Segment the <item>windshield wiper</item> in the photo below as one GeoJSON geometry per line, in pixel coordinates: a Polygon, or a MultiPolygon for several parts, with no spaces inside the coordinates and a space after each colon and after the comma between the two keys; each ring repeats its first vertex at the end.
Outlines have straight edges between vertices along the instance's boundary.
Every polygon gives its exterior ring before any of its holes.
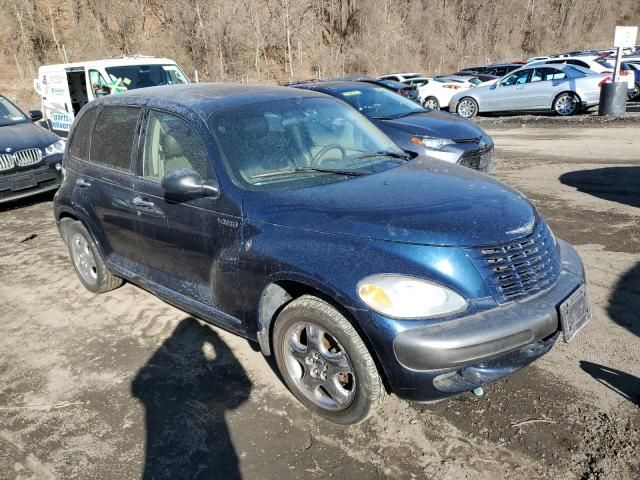
{"type": "Polygon", "coordinates": [[[284,170],[264,173],[252,176],[251,179],[266,178],[281,176],[293,175],[301,173],[308,173],[312,172],[329,173],[350,176],[363,176],[368,174],[368,172],[346,169],[335,169],[316,167],[300,167],[292,170],[284,170]]]}
{"type": "Polygon", "coordinates": [[[409,154],[390,151],[377,151],[375,152],[370,152],[354,156],[349,159],[354,160],[358,160],[370,158],[381,157],[389,157],[401,159],[406,161],[411,159],[411,156],[409,154]]]}

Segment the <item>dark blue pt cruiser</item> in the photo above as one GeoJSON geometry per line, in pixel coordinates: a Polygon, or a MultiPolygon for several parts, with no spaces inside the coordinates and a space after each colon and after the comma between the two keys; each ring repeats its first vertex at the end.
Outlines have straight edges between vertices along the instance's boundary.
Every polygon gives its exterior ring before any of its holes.
{"type": "Polygon", "coordinates": [[[75,122],[64,155],[64,181],[55,198],[55,217],[81,283],[93,293],[106,292],[127,280],[195,316],[259,343],[265,355],[273,354],[287,387],[307,407],[336,423],[349,424],[361,421],[374,411],[387,391],[415,402],[429,402],[477,388],[520,369],[549,351],[561,334],[567,342],[591,318],[581,260],[572,247],[555,236],[525,196],[486,175],[456,165],[420,157],[411,159],[361,114],[340,101],[321,93],[290,88],[228,84],[202,84],[150,88],[102,98],[85,106],[75,122]]]}

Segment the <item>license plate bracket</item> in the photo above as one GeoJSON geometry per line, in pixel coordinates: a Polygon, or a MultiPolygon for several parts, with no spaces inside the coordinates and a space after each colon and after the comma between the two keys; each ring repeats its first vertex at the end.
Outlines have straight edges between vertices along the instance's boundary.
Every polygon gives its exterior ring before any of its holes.
{"type": "Polygon", "coordinates": [[[16,179],[13,183],[12,188],[13,191],[17,191],[37,186],[37,182],[34,175],[30,175],[16,179]]]}
{"type": "Polygon", "coordinates": [[[585,285],[583,284],[559,305],[559,313],[561,326],[565,342],[570,342],[581,329],[590,321],[592,316],[591,307],[588,299],[585,285]]]}

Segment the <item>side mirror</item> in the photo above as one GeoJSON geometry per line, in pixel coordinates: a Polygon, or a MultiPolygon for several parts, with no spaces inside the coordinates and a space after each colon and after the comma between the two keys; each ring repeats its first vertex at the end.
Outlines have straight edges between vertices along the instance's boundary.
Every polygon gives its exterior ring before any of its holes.
{"type": "Polygon", "coordinates": [[[40,120],[43,118],[43,114],[41,111],[37,110],[30,110],[29,113],[32,121],[35,122],[40,120]]]}
{"type": "Polygon", "coordinates": [[[490,87],[490,90],[495,90],[497,88],[498,84],[498,82],[493,83],[490,87]]]}
{"type": "Polygon", "coordinates": [[[163,177],[161,181],[162,188],[168,193],[178,195],[196,195],[216,197],[219,195],[219,186],[213,181],[207,182],[203,181],[197,172],[191,169],[183,168],[170,172],[163,177]]]}

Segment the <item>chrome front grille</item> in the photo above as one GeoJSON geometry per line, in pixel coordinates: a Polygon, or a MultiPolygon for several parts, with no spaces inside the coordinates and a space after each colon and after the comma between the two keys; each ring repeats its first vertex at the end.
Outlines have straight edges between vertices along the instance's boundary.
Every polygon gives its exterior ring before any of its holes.
{"type": "Polygon", "coordinates": [[[35,148],[37,149],[28,149],[10,153],[0,154],[0,171],[6,171],[11,170],[17,166],[20,167],[28,167],[39,164],[44,159],[42,150],[35,148]]]}
{"type": "Polygon", "coordinates": [[[43,158],[42,150],[38,149],[30,149],[18,151],[13,154],[15,161],[18,166],[23,167],[34,165],[40,163],[43,158]]]}
{"type": "Polygon", "coordinates": [[[13,155],[9,154],[0,154],[0,171],[5,171],[13,169],[15,165],[15,161],[13,155]]]}
{"type": "Polygon", "coordinates": [[[505,303],[527,297],[552,286],[556,281],[560,273],[560,263],[556,246],[550,231],[545,223],[541,221],[530,235],[506,244],[486,246],[465,249],[466,254],[470,258],[485,280],[493,295],[499,303],[505,303]]]}

